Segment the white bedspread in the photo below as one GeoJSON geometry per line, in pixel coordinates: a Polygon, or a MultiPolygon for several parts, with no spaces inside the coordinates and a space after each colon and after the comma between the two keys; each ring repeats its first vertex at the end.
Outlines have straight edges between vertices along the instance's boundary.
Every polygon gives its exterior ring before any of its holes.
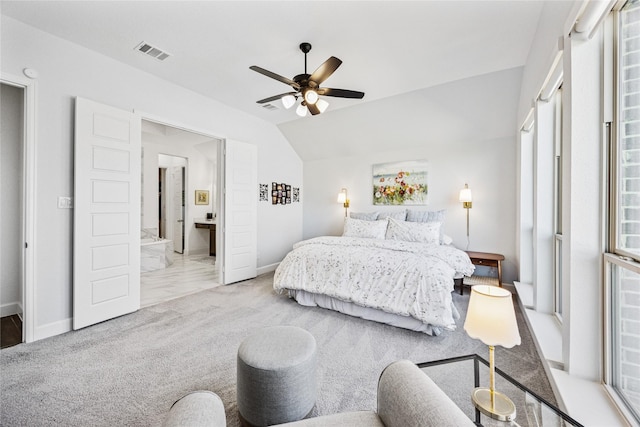
{"type": "Polygon", "coordinates": [[[274,287],[278,293],[284,293],[288,290],[300,290],[325,295],[345,301],[403,316],[411,316],[426,324],[451,330],[455,329],[454,310],[452,303],[453,279],[455,275],[472,275],[474,267],[466,253],[454,247],[390,240],[324,236],[299,242],[280,264],[274,275],[274,287]]]}

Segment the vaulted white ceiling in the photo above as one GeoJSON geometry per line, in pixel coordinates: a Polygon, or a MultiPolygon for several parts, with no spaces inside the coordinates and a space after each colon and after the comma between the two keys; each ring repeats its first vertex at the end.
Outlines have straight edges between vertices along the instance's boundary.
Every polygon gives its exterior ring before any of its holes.
{"type": "Polygon", "coordinates": [[[336,116],[340,109],[359,108],[369,103],[441,85],[445,83],[523,66],[526,62],[544,2],[536,1],[262,1],[3,1],[1,5],[3,14],[148,72],[280,126],[284,132],[301,133],[306,123],[332,112],[336,116]],[[322,86],[363,91],[367,95],[361,100],[326,97],[330,108],[322,115],[300,119],[293,110],[285,110],[279,101],[271,103],[277,109],[267,110],[255,102],[259,99],[289,91],[289,86],[250,70],[248,66],[257,65],[289,78],[304,72],[304,57],[298,45],[306,41],[314,46],[308,56],[309,73],[331,56],[339,57],[344,63],[322,86]],[[134,49],[143,40],[172,54],[164,62],[144,55],[134,49]]]}

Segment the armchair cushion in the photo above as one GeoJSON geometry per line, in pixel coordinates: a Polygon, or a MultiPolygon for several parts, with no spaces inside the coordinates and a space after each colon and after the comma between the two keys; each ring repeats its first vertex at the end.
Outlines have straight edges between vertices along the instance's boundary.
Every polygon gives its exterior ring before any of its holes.
{"type": "Polygon", "coordinates": [[[386,427],[436,426],[443,427],[459,427],[475,425],[462,411],[430,378],[413,363],[407,360],[402,360],[393,363],[386,367],[379,380],[377,393],[378,399],[378,415],[386,427]]]}
{"type": "Polygon", "coordinates": [[[163,423],[163,427],[182,427],[186,426],[195,427],[226,427],[226,421],[225,410],[222,401],[218,395],[210,391],[194,391],[184,396],[175,402],[172,406],[167,417],[163,423]]]}

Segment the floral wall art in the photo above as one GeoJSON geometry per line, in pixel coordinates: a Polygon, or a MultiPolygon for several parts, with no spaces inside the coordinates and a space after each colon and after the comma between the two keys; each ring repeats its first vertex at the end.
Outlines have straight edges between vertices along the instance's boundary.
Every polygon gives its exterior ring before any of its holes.
{"type": "Polygon", "coordinates": [[[428,187],[427,183],[428,167],[427,161],[422,160],[388,163],[373,165],[373,205],[426,205],[427,201],[428,187]]]}

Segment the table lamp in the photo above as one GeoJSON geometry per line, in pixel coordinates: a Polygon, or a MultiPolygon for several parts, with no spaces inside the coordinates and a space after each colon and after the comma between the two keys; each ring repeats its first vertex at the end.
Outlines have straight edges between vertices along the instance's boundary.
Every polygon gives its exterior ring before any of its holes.
{"type": "Polygon", "coordinates": [[[499,345],[506,348],[510,348],[521,343],[511,293],[507,290],[499,287],[484,285],[476,285],[472,287],[464,329],[471,338],[478,339],[489,346],[489,361],[490,369],[489,388],[479,387],[474,389],[472,395],[473,404],[479,411],[492,418],[502,421],[511,421],[515,419],[516,413],[516,408],[512,401],[505,395],[495,390],[494,346],[499,345]]]}

